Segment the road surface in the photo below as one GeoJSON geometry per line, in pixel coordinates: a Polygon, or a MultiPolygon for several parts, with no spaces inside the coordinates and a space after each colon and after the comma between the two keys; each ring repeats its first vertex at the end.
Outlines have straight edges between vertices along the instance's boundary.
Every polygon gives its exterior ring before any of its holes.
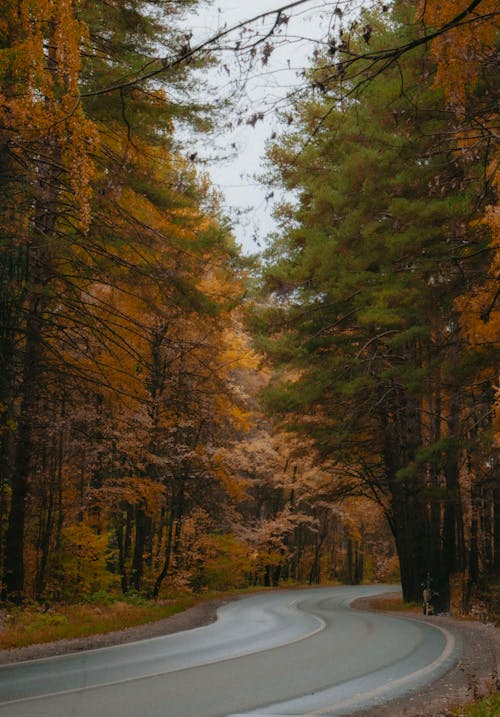
{"type": "Polygon", "coordinates": [[[386,592],[392,586],[362,586],[312,589],[262,593],[229,604],[219,609],[217,621],[205,627],[143,641],[0,667],[0,717],[241,717],[340,715],[371,706],[422,687],[445,673],[460,655],[460,643],[454,635],[427,622],[351,610],[348,605],[354,598],[386,592]]]}

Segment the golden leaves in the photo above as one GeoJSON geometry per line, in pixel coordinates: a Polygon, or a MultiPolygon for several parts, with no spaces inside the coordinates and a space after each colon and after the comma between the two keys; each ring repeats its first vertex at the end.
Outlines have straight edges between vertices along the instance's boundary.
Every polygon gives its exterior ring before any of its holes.
{"type": "Polygon", "coordinates": [[[59,194],[65,194],[77,205],[81,227],[86,232],[90,222],[90,183],[94,170],[91,155],[97,144],[98,136],[94,125],[84,117],[80,102],[78,85],[81,66],[81,43],[87,29],[75,16],[72,0],[30,2],[22,0],[7,9],[0,26],[9,42],[0,51],[0,74],[2,81],[0,92],[0,124],[5,132],[12,152],[23,166],[32,168],[36,174],[38,165],[51,168],[55,176],[69,177],[68,183],[59,181],[59,194]]]}
{"type": "MultiPolygon", "coordinates": [[[[443,87],[450,105],[458,116],[462,117],[465,112],[467,96],[470,89],[477,81],[485,57],[495,51],[495,31],[494,15],[498,10],[498,4],[493,0],[483,0],[474,12],[467,16],[459,23],[434,39],[432,43],[432,50],[437,62],[436,85],[443,87]]],[[[420,5],[419,14],[427,24],[439,28],[449,23],[470,5],[470,0],[428,0],[420,5]]]]}
{"type": "MultiPolygon", "coordinates": [[[[496,53],[495,40],[497,28],[495,18],[498,14],[498,3],[494,0],[482,0],[454,26],[452,26],[433,40],[432,49],[437,65],[435,84],[443,88],[448,102],[460,125],[460,139],[464,157],[470,152],[476,154],[479,142],[490,144],[491,138],[491,129],[497,121],[499,111],[493,106],[487,107],[478,118],[482,128],[482,135],[478,134],[478,122],[470,123],[467,119],[467,114],[474,99],[472,95],[481,77],[489,72],[489,61],[496,53]]],[[[497,204],[487,206],[480,222],[490,230],[489,263],[483,282],[478,283],[456,301],[462,328],[470,344],[477,347],[487,345],[497,346],[500,341],[500,322],[498,278],[500,274],[500,212],[497,204]]],[[[424,21],[435,28],[444,27],[471,5],[470,0],[428,0],[419,4],[418,12],[424,21]]],[[[487,173],[492,188],[498,197],[499,180],[497,154],[489,162],[487,173]]],[[[497,409],[497,422],[500,422],[500,413],[497,409]]]]}

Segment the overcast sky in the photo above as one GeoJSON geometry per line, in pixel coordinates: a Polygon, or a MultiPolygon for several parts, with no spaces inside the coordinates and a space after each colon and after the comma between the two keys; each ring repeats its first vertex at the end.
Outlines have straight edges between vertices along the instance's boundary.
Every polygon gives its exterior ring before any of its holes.
{"type": "MultiPolygon", "coordinates": [[[[254,253],[264,246],[264,236],[273,229],[272,213],[272,201],[266,201],[266,190],[258,184],[253,176],[260,173],[265,142],[277,125],[272,107],[276,100],[285,97],[290,88],[300,82],[297,74],[303,69],[312,50],[311,38],[321,38],[327,33],[333,16],[331,3],[326,3],[322,0],[310,0],[297,9],[287,25],[287,41],[275,49],[266,68],[262,68],[249,79],[243,104],[248,107],[248,118],[253,112],[266,111],[265,119],[253,127],[245,123],[229,132],[221,140],[229,149],[234,142],[238,149],[231,160],[211,164],[209,170],[214,184],[222,190],[226,199],[225,205],[230,216],[234,216],[237,210],[243,211],[248,210],[234,226],[234,232],[245,253],[254,253]],[[326,6],[328,10],[321,15],[320,9],[326,6]]],[[[215,0],[210,8],[200,8],[192,19],[193,43],[211,36],[226,23],[230,26],[266,11],[275,9],[286,3],[279,0],[253,0],[247,3],[236,0],[215,0]]],[[[228,74],[220,67],[215,76],[222,86],[227,86],[228,74]]],[[[232,53],[223,58],[223,64],[228,64],[234,76],[235,59],[232,53]]],[[[265,25],[260,22],[258,27],[265,29],[265,25]]]]}

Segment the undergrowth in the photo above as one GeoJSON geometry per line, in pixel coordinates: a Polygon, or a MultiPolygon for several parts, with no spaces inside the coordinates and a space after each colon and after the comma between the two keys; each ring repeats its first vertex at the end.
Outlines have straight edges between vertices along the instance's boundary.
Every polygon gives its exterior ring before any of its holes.
{"type": "Polygon", "coordinates": [[[377,596],[372,599],[373,601],[371,607],[378,610],[387,611],[408,611],[418,613],[422,613],[422,607],[420,603],[412,602],[408,603],[403,601],[401,597],[391,597],[377,596]]]}
{"type": "Polygon", "coordinates": [[[37,605],[5,608],[1,613],[0,650],[21,647],[64,639],[69,639],[116,631],[166,618],[191,606],[198,601],[193,595],[183,594],[172,598],[155,602],[147,600],[139,595],[131,595],[119,600],[113,600],[106,596],[95,596],[80,604],[55,604],[47,608],[37,605]]]}
{"type": "Polygon", "coordinates": [[[453,717],[500,717],[500,691],[493,694],[471,705],[466,706],[453,711],[453,717]]]}

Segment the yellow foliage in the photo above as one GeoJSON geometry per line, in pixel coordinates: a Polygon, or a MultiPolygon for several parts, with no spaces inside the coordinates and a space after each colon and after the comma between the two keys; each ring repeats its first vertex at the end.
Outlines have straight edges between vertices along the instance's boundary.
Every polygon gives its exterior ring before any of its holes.
{"type": "Polygon", "coordinates": [[[80,102],[78,86],[81,67],[81,43],[87,32],[86,27],[75,18],[73,0],[59,0],[55,3],[48,0],[21,0],[17,3],[4,3],[4,14],[0,22],[0,33],[11,42],[0,49],[0,74],[6,79],[0,93],[0,135],[8,132],[9,140],[15,137],[10,151],[18,157],[20,166],[28,166],[33,162],[35,141],[43,147],[44,159],[65,167],[68,172],[72,197],[79,207],[81,228],[88,231],[90,220],[90,183],[94,170],[91,154],[99,141],[95,126],[85,118],[80,102]]]}
{"type": "Polygon", "coordinates": [[[240,368],[247,370],[258,370],[261,359],[254,350],[251,345],[249,337],[240,327],[232,325],[224,329],[223,334],[223,342],[224,348],[223,359],[225,363],[233,369],[240,368]]]}
{"type": "MultiPolygon", "coordinates": [[[[462,120],[461,141],[463,148],[470,147],[477,142],[477,127],[466,124],[468,104],[471,100],[471,95],[489,58],[495,56],[497,27],[498,3],[494,0],[482,0],[475,10],[464,17],[460,23],[448,29],[433,40],[432,49],[437,65],[435,83],[443,88],[449,104],[458,120],[462,120]]],[[[475,346],[486,344],[499,346],[500,338],[500,321],[498,279],[500,275],[500,213],[497,203],[486,208],[482,221],[490,230],[490,264],[485,280],[458,299],[456,304],[461,316],[461,324],[468,341],[475,346]]],[[[470,0],[420,0],[416,14],[435,29],[445,26],[469,6],[470,0]]],[[[490,160],[488,175],[498,197],[499,180],[498,167],[498,154],[490,160]]],[[[493,129],[498,121],[498,112],[491,109],[480,118],[485,131],[493,129]]],[[[500,393],[497,393],[495,429],[500,444],[500,412],[499,405],[500,393]]]]}
{"type": "Polygon", "coordinates": [[[61,548],[61,564],[63,576],[60,584],[64,585],[66,597],[75,597],[107,589],[116,582],[116,577],[107,570],[107,562],[110,556],[109,538],[106,533],[98,535],[87,525],[83,523],[66,526],[63,530],[61,548]]]}
{"type": "Polygon", "coordinates": [[[217,535],[213,534],[206,536],[203,541],[205,553],[204,564],[204,571],[208,584],[214,589],[223,590],[239,588],[247,586],[247,576],[251,569],[252,565],[247,545],[230,534],[217,535]]]}
{"type": "Polygon", "coordinates": [[[125,502],[131,505],[141,505],[146,513],[153,513],[164,500],[165,489],[163,485],[150,478],[142,476],[129,476],[121,479],[111,479],[107,485],[106,498],[111,508],[115,508],[121,502],[125,502]]]}
{"type": "MultiPolygon", "coordinates": [[[[496,31],[494,15],[498,10],[498,3],[494,0],[483,0],[474,15],[467,16],[465,20],[435,38],[432,43],[432,49],[438,65],[435,81],[437,85],[443,87],[449,102],[458,116],[464,115],[468,91],[478,79],[480,68],[485,56],[494,52],[496,31]]],[[[439,28],[451,21],[470,5],[470,0],[420,0],[417,12],[417,17],[422,17],[425,22],[435,28],[439,28]]]]}
{"type": "Polygon", "coordinates": [[[247,482],[232,472],[230,467],[225,463],[220,453],[213,458],[211,468],[214,475],[223,487],[229,497],[236,501],[242,501],[247,495],[247,482]]]}

